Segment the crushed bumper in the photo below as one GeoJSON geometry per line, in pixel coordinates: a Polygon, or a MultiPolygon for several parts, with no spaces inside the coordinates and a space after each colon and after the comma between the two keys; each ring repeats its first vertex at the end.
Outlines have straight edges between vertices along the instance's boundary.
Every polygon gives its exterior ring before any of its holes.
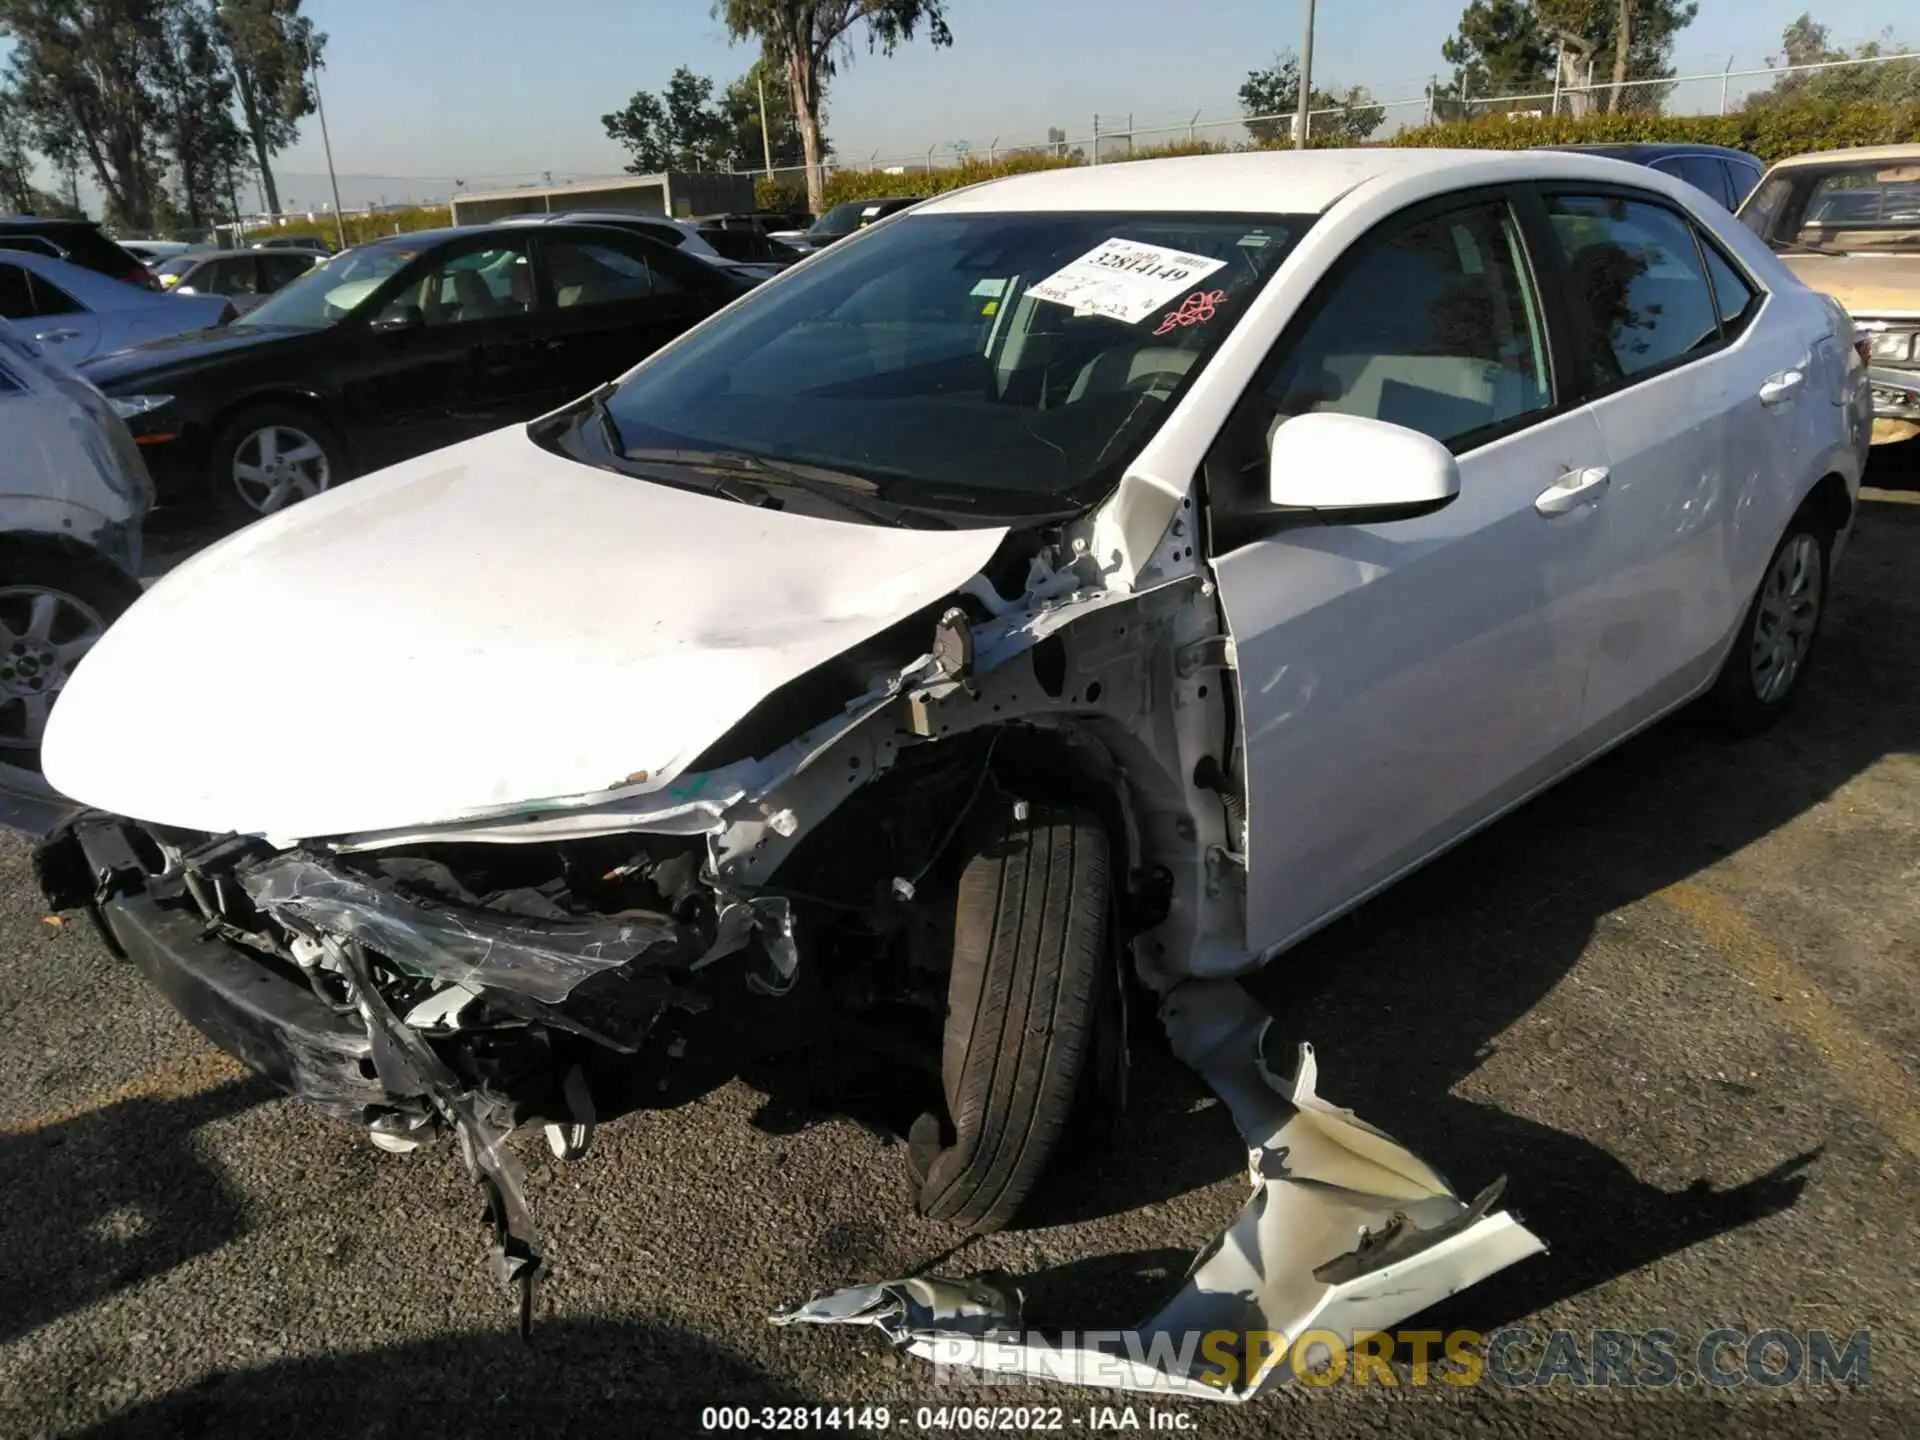
{"type": "MultiPolygon", "coordinates": [[[[452,1132],[489,1205],[496,1274],[518,1290],[523,1327],[531,1321],[534,1284],[544,1267],[518,1161],[505,1142],[517,1128],[541,1123],[556,1157],[584,1154],[597,1115],[591,1074],[654,1075],[648,1067],[683,1043],[653,1035],[666,1012],[742,1011],[748,1004],[713,1005],[736,980],[777,997],[792,983],[794,952],[785,901],[699,899],[685,917],[627,909],[612,915],[566,910],[550,893],[526,889],[476,896],[437,861],[396,856],[346,866],[329,855],[299,850],[278,852],[244,837],[182,836],[89,811],[54,837],[35,856],[41,886],[56,909],[86,908],[110,948],[133,964],[207,1039],[290,1092],[336,1118],[363,1126],[382,1149],[408,1151],[437,1133],[452,1132]]],[[[679,862],[673,889],[696,890],[690,865],[679,862]]]]}
{"type": "Polygon", "coordinates": [[[370,1038],[357,1017],[340,1015],[326,1007],[308,987],[284,977],[220,939],[207,936],[204,924],[184,912],[166,910],[146,895],[137,893],[107,899],[99,908],[100,923],[116,949],[207,1039],[288,1091],[340,1120],[363,1123],[369,1110],[390,1098],[375,1074],[370,1038]]]}

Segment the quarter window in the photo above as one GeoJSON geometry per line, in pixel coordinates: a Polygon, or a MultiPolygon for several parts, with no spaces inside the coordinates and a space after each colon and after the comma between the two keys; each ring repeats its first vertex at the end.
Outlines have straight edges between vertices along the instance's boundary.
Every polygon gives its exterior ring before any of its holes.
{"type": "Polygon", "coordinates": [[[1479,434],[1552,406],[1544,329],[1518,227],[1504,204],[1487,203],[1416,221],[1366,249],[1326,296],[1266,387],[1266,396],[1281,419],[1313,411],[1346,413],[1398,424],[1461,448],[1479,434]]]}
{"type": "Polygon", "coordinates": [[[1709,242],[1702,245],[1712,283],[1718,317],[1724,330],[1730,335],[1742,327],[1754,308],[1758,297],[1754,289],[1709,242]]]}
{"type": "Polygon", "coordinates": [[[1691,227],[1676,214],[1660,206],[1609,196],[1561,196],[1548,198],[1549,213],[1560,244],[1570,302],[1594,384],[1605,387],[1677,361],[1719,342],[1719,324],[1691,227]]]}

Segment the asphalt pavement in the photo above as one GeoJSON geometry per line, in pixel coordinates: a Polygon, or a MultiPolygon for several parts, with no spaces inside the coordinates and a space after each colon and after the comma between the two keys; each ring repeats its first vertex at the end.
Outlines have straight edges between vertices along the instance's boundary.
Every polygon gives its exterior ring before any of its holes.
{"type": "Polygon", "coordinates": [[[1036,1323],[1117,1324],[1144,1315],[1245,1199],[1244,1157],[1222,1109],[1160,1046],[1144,1045],[1130,1117],[1115,1143],[1087,1142],[1054,1170],[1023,1229],[978,1241],[914,1218],[900,1146],[884,1132],[890,1076],[833,1054],[733,1081],[682,1110],[632,1115],[602,1128],[585,1160],[561,1166],[528,1144],[533,1200],[555,1266],[526,1343],[488,1271],[478,1201],[451,1146],[393,1157],[247,1077],[179,1020],[75,918],[55,924],[36,896],[26,841],[0,837],[0,1433],[699,1434],[705,1406],[748,1407],[753,1428],[794,1427],[792,1407],[890,1407],[896,1434],[955,1405],[1058,1406],[1062,1433],[1099,1430],[1102,1414],[1203,1434],[1904,1435],[1920,1426],[1920,502],[1920,467],[1882,463],[1836,592],[1811,684],[1789,721],[1758,741],[1728,741],[1685,714],[1641,737],[1283,959],[1254,984],[1288,1035],[1316,1043],[1322,1094],[1396,1135],[1470,1193],[1504,1174],[1507,1202],[1552,1247],[1420,1318],[1430,1330],[1527,1328],[1539,1343],[1509,1356],[1538,1359],[1552,1330],[1676,1331],[1682,1351],[1712,1329],[1870,1332],[1870,1368],[1846,1385],[1637,1388],[1418,1384],[1404,1346],[1385,1382],[1294,1385],[1243,1408],[1176,1404],[1053,1387],[959,1388],[864,1330],[776,1331],[767,1312],[839,1284],[935,1268],[950,1275],[997,1265],[1024,1275],[1036,1323]]]}

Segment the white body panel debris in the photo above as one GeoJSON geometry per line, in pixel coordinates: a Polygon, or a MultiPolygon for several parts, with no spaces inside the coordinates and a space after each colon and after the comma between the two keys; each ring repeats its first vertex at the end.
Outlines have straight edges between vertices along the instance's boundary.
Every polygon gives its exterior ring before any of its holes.
{"type": "Polygon", "coordinates": [[[1181,1289],[1153,1315],[1129,1332],[1102,1332],[1098,1346],[1022,1333],[1019,1288],[997,1271],[956,1280],[921,1277],[842,1289],[772,1317],[776,1323],[873,1325],[923,1359],[997,1374],[1227,1401],[1244,1401],[1292,1371],[1287,1346],[1312,1330],[1329,1331],[1350,1347],[1355,1336],[1385,1329],[1545,1247],[1511,1213],[1493,1210],[1500,1183],[1464,1202],[1431,1166],[1382,1132],[1317,1095],[1314,1051],[1302,1043],[1292,1077],[1277,1075],[1266,1058],[1272,1021],[1234,981],[1193,981],[1171,993],[1161,1010],[1174,1050],[1220,1094],[1248,1145],[1252,1194],[1232,1224],[1198,1256],[1181,1289]],[[1238,1340],[1229,1366],[1200,1350],[1202,1336],[1230,1331],[1238,1340]]]}

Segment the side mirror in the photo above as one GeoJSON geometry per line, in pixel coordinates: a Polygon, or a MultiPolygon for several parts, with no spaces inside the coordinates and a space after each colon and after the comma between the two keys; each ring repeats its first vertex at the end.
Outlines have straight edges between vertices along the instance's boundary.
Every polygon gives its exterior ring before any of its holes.
{"type": "Polygon", "coordinates": [[[1460,493],[1458,461],[1444,445],[1423,433],[1375,419],[1332,412],[1313,412],[1281,420],[1269,436],[1269,501],[1276,509],[1316,511],[1333,521],[1368,522],[1413,518],[1441,509],[1460,493]]]}
{"type": "Polygon", "coordinates": [[[392,305],[372,321],[372,329],[384,331],[401,331],[425,327],[424,315],[418,305],[409,303],[392,305]]]}

